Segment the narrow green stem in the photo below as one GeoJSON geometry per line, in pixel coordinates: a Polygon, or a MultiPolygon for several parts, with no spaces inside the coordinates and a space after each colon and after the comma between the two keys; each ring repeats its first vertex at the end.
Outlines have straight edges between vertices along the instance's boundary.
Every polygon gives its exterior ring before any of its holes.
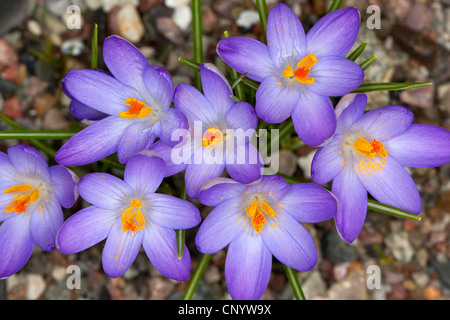
{"type": "MultiPolygon", "coordinates": [[[[244,87],[240,80],[235,86],[234,89],[235,94],[239,99],[241,101],[246,101],[246,99],[244,87]]],[[[240,77],[240,74],[234,69],[230,67],[229,68],[230,75],[231,77],[231,81],[233,82],[237,81],[240,77]]],[[[228,31],[225,31],[224,34],[225,38],[229,38],[229,34],[228,31]]]]}
{"type": "MultiPolygon", "coordinates": [[[[29,139],[29,142],[36,148],[42,151],[49,156],[54,157],[56,153],[56,150],[49,145],[42,141],[41,141],[34,139],[29,139]]],[[[0,113],[0,119],[10,126],[15,130],[25,130],[22,126],[0,113]]]]}
{"type": "MultiPolygon", "coordinates": [[[[179,229],[181,230],[176,230],[177,248],[177,250],[178,258],[181,259],[183,255],[185,243],[185,230],[183,229],[179,229]]],[[[188,199],[186,187],[184,186],[181,193],[180,198],[180,199],[185,200],[187,200],[188,199]]]]}
{"type": "Polygon", "coordinates": [[[337,10],[341,7],[343,0],[333,0],[333,1],[330,6],[327,12],[328,13],[332,12],[333,11],[337,10]]]}
{"type": "Polygon", "coordinates": [[[197,288],[212,257],[212,255],[207,254],[203,254],[205,255],[202,255],[194,272],[191,276],[187,287],[182,298],[182,300],[191,300],[197,288]]]}
{"type": "Polygon", "coordinates": [[[24,139],[31,140],[29,139],[42,140],[63,140],[68,139],[78,132],[77,131],[69,130],[21,130],[17,130],[5,131],[0,131],[0,139],[24,139]]]}
{"type": "Polygon", "coordinates": [[[390,82],[388,83],[365,83],[361,84],[358,88],[353,91],[353,93],[362,93],[376,91],[384,91],[382,90],[390,91],[403,90],[415,88],[424,86],[428,85],[432,85],[432,83],[430,82],[420,82],[410,83],[404,82],[406,83],[398,82],[390,82]]]}
{"type": "Polygon", "coordinates": [[[284,270],[289,282],[294,294],[294,297],[298,300],[306,300],[306,298],[304,294],[298,278],[296,270],[293,269],[285,265],[283,265],[284,270]]]}
{"type": "MultiPolygon", "coordinates": [[[[203,34],[202,29],[202,9],[201,0],[192,0],[192,28],[193,40],[194,58],[194,62],[201,64],[203,61],[203,43],[202,38],[203,34]]],[[[195,71],[194,83],[197,89],[201,91],[202,89],[201,80],[199,71],[195,71]]]]}
{"type": "Polygon", "coordinates": [[[98,26],[96,23],[94,26],[91,43],[91,69],[96,69],[98,65],[98,26]]]}
{"type": "Polygon", "coordinates": [[[265,0],[256,0],[256,4],[258,13],[259,15],[262,31],[265,41],[266,42],[267,42],[266,33],[267,24],[268,16],[268,9],[265,0]]]}

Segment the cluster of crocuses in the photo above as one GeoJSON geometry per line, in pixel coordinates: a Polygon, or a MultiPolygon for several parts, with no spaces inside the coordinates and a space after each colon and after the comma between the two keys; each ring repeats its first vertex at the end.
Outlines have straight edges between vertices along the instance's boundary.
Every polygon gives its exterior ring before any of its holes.
{"type": "Polygon", "coordinates": [[[420,167],[439,166],[450,162],[450,132],[440,127],[412,124],[413,113],[402,106],[387,106],[364,113],[367,100],[365,94],[351,94],[363,81],[364,73],[360,66],[344,57],[353,45],[359,32],[360,16],[356,8],[344,8],[328,14],[316,23],[306,35],[299,19],[286,5],[278,4],[270,10],[267,23],[267,45],[249,38],[233,37],[219,41],[217,52],[228,65],[260,84],[256,94],[256,106],[233,99],[233,90],[223,74],[213,64],[201,64],[200,71],[203,93],[189,84],[174,86],[170,75],[164,68],[151,65],[135,47],[120,37],[112,36],[105,40],[102,55],[110,73],[99,70],[72,70],[64,77],[63,90],[72,100],[70,107],[73,116],[90,124],[66,142],[54,157],[59,165],[49,167],[43,156],[31,146],[19,145],[9,148],[7,154],[0,153],[0,207],[0,279],[12,275],[27,263],[35,244],[47,252],[56,248],[64,254],[77,253],[106,239],[102,255],[103,270],[111,277],[122,276],[134,261],[142,245],[153,266],[165,277],[186,282],[190,276],[190,256],[186,246],[182,257],[178,258],[175,230],[192,228],[200,224],[195,242],[200,253],[211,254],[228,247],[225,269],[226,282],[232,299],[259,299],[268,285],[273,257],[294,270],[309,271],[317,262],[316,247],[312,237],[301,223],[314,223],[334,218],[340,235],[348,242],[354,242],[361,230],[366,216],[368,192],[378,201],[418,214],[421,210],[420,195],[414,182],[403,166],[420,167]],[[312,162],[312,183],[290,185],[279,175],[263,175],[263,161],[247,135],[242,139],[228,132],[254,132],[260,119],[268,123],[281,123],[291,116],[298,135],[306,144],[319,147],[312,162]],[[198,208],[188,201],[156,192],[164,178],[183,171],[188,196],[214,208],[203,221],[198,208]],[[107,173],[89,173],[80,179],[65,166],[80,166],[98,161],[114,153],[125,167],[123,179],[107,173]],[[79,195],[91,205],[72,215],[65,222],[62,207],[71,208],[79,195]],[[329,98],[343,96],[335,108],[329,98]],[[333,180],[331,192],[320,186],[333,180]],[[200,128],[201,138],[192,137],[195,127],[200,128]],[[183,161],[173,161],[181,151],[183,161]],[[225,170],[230,178],[222,177],[225,170]]]}

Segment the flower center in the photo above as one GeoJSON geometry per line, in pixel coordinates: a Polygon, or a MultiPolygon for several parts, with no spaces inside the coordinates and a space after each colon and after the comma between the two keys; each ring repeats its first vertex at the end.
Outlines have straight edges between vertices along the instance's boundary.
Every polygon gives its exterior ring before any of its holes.
{"type": "Polygon", "coordinates": [[[314,54],[310,54],[299,61],[296,67],[297,69],[294,71],[292,67],[289,65],[285,68],[283,73],[283,77],[290,79],[292,83],[294,79],[303,84],[314,84],[315,80],[314,78],[308,77],[311,67],[317,63],[317,58],[314,54]]]}
{"type": "Polygon", "coordinates": [[[371,158],[377,155],[381,157],[386,157],[388,154],[384,148],[382,143],[377,141],[374,138],[371,143],[365,139],[361,137],[353,143],[353,146],[356,151],[362,155],[371,158]]]}
{"type": "Polygon", "coordinates": [[[130,207],[124,211],[121,218],[122,228],[122,232],[126,232],[130,230],[135,233],[140,229],[143,229],[145,226],[145,219],[140,209],[142,206],[142,201],[134,199],[130,203],[130,207]]]}
{"type": "Polygon", "coordinates": [[[257,233],[261,233],[260,232],[265,224],[266,223],[266,219],[265,215],[267,215],[272,218],[275,216],[275,212],[271,206],[265,202],[263,201],[252,201],[246,210],[247,215],[251,218],[251,221],[252,225],[257,233]]]}
{"type": "Polygon", "coordinates": [[[223,135],[221,131],[215,127],[212,127],[208,128],[202,139],[202,143],[203,147],[211,147],[215,146],[219,144],[223,141],[223,135]]]}
{"type": "Polygon", "coordinates": [[[30,185],[26,184],[19,185],[13,186],[5,190],[4,189],[4,193],[16,193],[18,194],[13,196],[15,200],[10,203],[4,210],[8,213],[16,212],[20,214],[21,213],[26,212],[28,205],[38,200],[40,196],[39,190],[30,185]]]}
{"type": "Polygon", "coordinates": [[[146,105],[145,103],[134,98],[128,98],[125,102],[126,106],[127,105],[131,107],[126,111],[121,112],[118,114],[120,117],[128,119],[133,118],[143,118],[150,114],[151,112],[151,107],[146,105]]]}

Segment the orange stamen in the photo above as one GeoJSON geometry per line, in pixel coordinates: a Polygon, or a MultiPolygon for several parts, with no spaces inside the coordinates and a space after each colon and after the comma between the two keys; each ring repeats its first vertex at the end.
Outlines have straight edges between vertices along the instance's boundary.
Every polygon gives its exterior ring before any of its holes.
{"type": "Polygon", "coordinates": [[[125,102],[126,106],[127,105],[131,107],[126,111],[121,112],[120,111],[119,116],[127,119],[134,118],[143,118],[151,113],[151,108],[145,104],[145,103],[134,98],[128,98],[125,102]]]}

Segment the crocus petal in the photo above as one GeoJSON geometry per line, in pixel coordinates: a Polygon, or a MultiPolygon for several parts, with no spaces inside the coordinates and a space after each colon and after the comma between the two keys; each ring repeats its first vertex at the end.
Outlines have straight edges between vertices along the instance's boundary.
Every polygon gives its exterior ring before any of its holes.
{"type": "Polygon", "coordinates": [[[335,216],[337,208],[337,199],[329,191],[318,185],[307,183],[303,183],[290,186],[289,190],[285,196],[278,203],[282,209],[282,211],[286,211],[296,220],[300,222],[313,223],[321,222],[332,218],[335,216]]]}
{"type": "Polygon", "coordinates": [[[227,152],[226,165],[226,169],[231,178],[241,183],[250,183],[261,178],[263,171],[264,167],[263,160],[257,149],[252,145],[252,144],[248,143],[243,145],[235,145],[235,153],[227,152]]]}
{"type": "Polygon", "coordinates": [[[72,100],[70,103],[69,108],[72,115],[76,118],[80,120],[84,120],[97,121],[102,119],[109,115],[106,114],[83,104],[80,102],[76,100],[72,100]]]}
{"type": "Polygon", "coordinates": [[[147,196],[149,207],[148,215],[153,222],[163,227],[171,229],[185,229],[192,228],[198,225],[201,221],[200,213],[196,206],[190,202],[168,195],[155,193],[147,196]]]}
{"type": "Polygon", "coordinates": [[[231,243],[228,250],[225,265],[225,277],[228,289],[232,299],[239,300],[256,300],[260,298],[267,287],[270,278],[272,263],[272,255],[260,237],[252,233],[243,232],[241,236],[231,243]]]}
{"type": "Polygon", "coordinates": [[[176,130],[188,130],[189,126],[188,120],[184,114],[178,110],[170,107],[167,111],[160,115],[159,119],[161,123],[161,129],[160,140],[167,145],[172,147],[176,145],[180,142],[182,138],[178,136],[173,136],[173,132],[180,132],[176,130]]]}
{"type": "Polygon", "coordinates": [[[8,148],[8,155],[11,163],[16,169],[20,174],[24,174],[35,175],[40,177],[49,182],[50,176],[48,170],[48,165],[46,161],[43,157],[37,150],[32,147],[24,145],[16,145],[8,148]]]}
{"type": "Polygon", "coordinates": [[[2,152],[0,152],[0,172],[2,173],[0,177],[0,181],[9,181],[14,180],[17,174],[17,171],[10,161],[9,156],[2,152]]]}
{"type": "Polygon", "coordinates": [[[243,217],[244,213],[242,207],[242,200],[239,198],[229,198],[221,203],[211,211],[201,225],[197,233],[195,240],[196,245],[199,251],[205,254],[211,254],[219,251],[229,244],[251,226],[243,217]]]}
{"type": "Polygon", "coordinates": [[[228,111],[226,115],[225,119],[228,125],[228,128],[237,129],[241,129],[245,131],[251,129],[256,129],[258,121],[258,117],[257,116],[254,108],[249,104],[245,102],[238,102],[231,107],[228,111]]]}
{"type": "Polygon", "coordinates": [[[148,224],[146,221],[143,243],[143,247],[150,261],[156,269],[165,277],[179,281],[187,281],[190,276],[190,268],[191,264],[190,255],[188,249],[185,244],[182,258],[178,259],[176,240],[176,234],[174,230],[168,229],[155,224],[150,221],[148,224]]]}
{"type": "Polygon", "coordinates": [[[352,91],[361,85],[364,77],[364,71],[359,65],[352,61],[338,56],[326,56],[318,59],[318,61],[312,68],[308,76],[315,79],[314,84],[307,87],[310,91],[320,95],[329,96],[342,96],[352,91]]]}
{"type": "Polygon", "coordinates": [[[117,219],[114,223],[107,238],[102,254],[102,265],[105,272],[109,277],[114,278],[124,275],[136,258],[139,252],[144,236],[144,231],[140,230],[136,233],[130,230],[124,232],[122,229],[122,223],[120,219],[117,219]]]}
{"type": "Polygon", "coordinates": [[[183,84],[179,84],[175,90],[173,101],[176,109],[180,111],[185,114],[187,118],[190,122],[199,121],[206,123],[215,123],[218,118],[214,108],[210,104],[208,101],[197,89],[190,85],[182,83],[183,84]]]}
{"type": "Polygon", "coordinates": [[[243,74],[247,74],[247,77],[253,80],[260,82],[265,78],[274,72],[275,68],[269,55],[268,49],[266,45],[254,39],[238,36],[220,40],[217,47],[217,52],[222,59],[230,66],[234,69],[243,74]]]}
{"type": "Polygon", "coordinates": [[[372,160],[373,162],[368,161],[364,164],[360,164],[356,165],[356,172],[359,179],[370,194],[378,201],[407,211],[416,214],[420,213],[422,205],[420,195],[416,185],[414,181],[407,171],[391,156],[387,156],[384,160],[372,160]]]}
{"type": "Polygon", "coordinates": [[[332,186],[332,193],[338,198],[339,204],[338,210],[335,217],[336,227],[343,239],[350,243],[354,241],[360,233],[364,223],[367,211],[367,192],[366,190],[357,177],[355,172],[351,166],[346,166],[342,172],[338,176],[334,178],[332,186]]]}
{"type": "Polygon", "coordinates": [[[394,157],[401,165],[409,167],[436,167],[444,165],[450,162],[450,131],[440,127],[422,124],[412,124],[404,133],[386,141],[385,147],[390,156],[394,157]]]}
{"type": "Polygon", "coordinates": [[[280,200],[281,198],[285,196],[289,189],[289,185],[286,180],[281,177],[277,175],[263,175],[260,181],[256,181],[248,186],[247,190],[245,194],[249,194],[258,193],[264,194],[271,200],[276,202],[280,200]]]}
{"type": "Polygon", "coordinates": [[[267,39],[269,54],[275,65],[279,67],[284,67],[291,62],[287,60],[294,59],[296,64],[304,55],[306,50],[306,39],[303,27],[299,19],[291,9],[283,4],[278,4],[270,10],[267,22],[267,39]]]}
{"type": "Polygon", "coordinates": [[[165,144],[161,141],[157,141],[148,149],[152,151],[153,151],[160,157],[164,160],[165,164],[165,177],[168,177],[178,173],[182,171],[186,168],[186,164],[182,163],[176,163],[172,161],[172,152],[173,148],[170,147],[165,144]]]}
{"type": "Polygon", "coordinates": [[[358,35],[360,24],[360,15],[358,10],[353,7],[349,7],[337,10],[336,10],[326,15],[317,22],[311,29],[306,36],[307,40],[307,52],[315,54],[318,57],[328,55],[343,57],[352,47],[358,35]]]}
{"type": "Polygon", "coordinates": [[[143,122],[137,122],[128,126],[125,130],[118,145],[117,155],[120,163],[124,164],[128,162],[129,159],[152,144],[156,138],[158,129],[160,129],[160,124],[156,123],[153,127],[143,122]]]}
{"type": "Polygon", "coordinates": [[[137,91],[99,70],[79,69],[75,69],[68,72],[64,79],[66,89],[73,98],[86,105],[101,112],[111,115],[117,115],[121,112],[128,110],[128,106],[124,102],[129,98],[141,99],[140,98],[137,91]]]}
{"type": "Polygon", "coordinates": [[[90,173],[82,177],[78,184],[78,190],[82,198],[88,202],[98,207],[106,209],[116,209],[120,207],[123,200],[127,195],[132,193],[131,187],[125,182],[119,178],[106,173],[90,173]]]}
{"type": "Polygon", "coordinates": [[[329,143],[323,147],[319,148],[314,155],[311,166],[311,179],[318,184],[325,184],[332,180],[333,178],[341,172],[345,165],[345,159],[342,154],[343,143],[342,140],[342,136],[337,136],[329,143]]]}
{"type": "Polygon", "coordinates": [[[200,64],[200,72],[203,91],[205,97],[211,105],[216,111],[220,120],[223,118],[227,112],[235,103],[231,96],[233,92],[228,82],[218,68],[212,64],[200,64]]]}
{"type": "Polygon", "coordinates": [[[274,256],[282,263],[290,267],[300,271],[308,271],[317,263],[317,251],[312,237],[304,227],[289,214],[283,213],[281,212],[276,214],[274,218],[271,219],[270,224],[266,223],[261,231],[261,235],[266,245],[274,256]]]}
{"type": "Polygon", "coordinates": [[[300,94],[300,98],[297,106],[292,114],[292,120],[296,131],[302,141],[306,144],[312,146],[318,146],[333,135],[336,127],[336,118],[333,106],[329,97],[318,95],[305,90],[300,94]]]}
{"type": "Polygon", "coordinates": [[[371,139],[373,138],[379,141],[383,142],[400,134],[406,131],[412,122],[414,115],[409,109],[401,106],[387,106],[366,112],[358,121],[353,124],[352,128],[353,132],[359,130],[365,134],[367,138],[371,139]]]}
{"type": "Polygon", "coordinates": [[[29,216],[25,215],[18,215],[17,217],[4,221],[0,226],[0,279],[8,277],[20,270],[28,261],[32,253],[34,246],[34,244],[31,238],[29,216]]]}
{"type": "Polygon", "coordinates": [[[188,164],[186,168],[185,175],[185,182],[188,196],[191,198],[197,198],[201,188],[204,183],[211,179],[218,177],[222,174],[226,164],[219,164],[213,163],[211,164],[203,163],[200,164],[188,164]]]}
{"type": "Polygon", "coordinates": [[[165,171],[165,164],[163,159],[157,156],[149,156],[145,154],[137,154],[130,159],[125,167],[124,176],[124,181],[129,185],[130,185],[135,192],[145,194],[154,193],[160,185],[164,177],[165,171]]]}
{"type": "Polygon", "coordinates": [[[58,200],[54,197],[50,197],[39,202],[39,206],[31,213],[31,232],[33,241],[43,250],[49,252],[55,248],[55,241],[57,233],[64,221],[64,217],[63,212],[58,200]]]}
{"type": "Polygon", "coordinates": [[[53,187],[53,192],[56,197],[61,205],[66,208],[69,208],[73,206],[78,196],[77,191],[75,187],[79,179],[72,171],[64,167],[59,165],[55,165],[50,168],[51,183],[53,187]]]}
{"type": "Polygon", "coordinates": [[[103,44],[103,58],[109,70],[114,77],[121,82],[134,88],[141,92],[145,91],[145,86],[143,80],[143,73],[145,68],[149,66],[147,59],[143,55],[135,46],[121,37],[115,35],[106,38],[103,44]]]}
{"type": "Polygon", "coordinates": [[[148,98],[151,104],[156,104],[162,111],[166,111],[170,107],[172,100],[174,89],[173,81],[168,71],[161,67],[157,66],[152,66],[145,69],[143,77],[147,91],[149,96],[145,98],[148,98]]]}
{"type": "Polygon", "coordinates": [[[363,94],[347,94],[341,98],[337,105],[336,104],[335,112],[337,119],[336,133],[334,134],[344,133],[344,131],[349,129],[353,123],[357,121],[364,113],[365,108],[367,103],[367,95],[363,94]]]}
{"type": "Polygon", "coordinates": [[[87,127],[70,138],[57,152],[55,156],[55,159],[59,164],[69,166],[79,166],[95,162],[104,158],[112,154],[117,151],[120,139],[121,139],[126,127],[129,125],[124,118],[110,116],[87,127]]]}
{"type": "Polygon", "coordinates": [[[209,206],[217,206],[225,200],[235,197],[239,197],[244,193],[247,188],[248,187],[244,184],[239,183],[232,179],[219,177],[209,181],[203,185],[199,195],[199,201],[203,204],[209,206]]]}
{"type": "Polygon", "coordinates": [[[266,122],[271,123],[281,123],[289,117],[298,103],[300,94],[298,90],[289,86],[282,84],[282,80],[274,76],[271,76],[264,79],[260,85],[256,93],[256,102],[255,109],[258,116],[266,122]]]}
{"type": "Polygon", "coordinates": [[[58,232],[56,240],[57,249],[64,254],[72,254],[80,252],[104,240],[108,235],[115,220],[121,217],[116,211],[102,209],[95,206],[90,206],[75,213],[66,220],[58,232]]]}

